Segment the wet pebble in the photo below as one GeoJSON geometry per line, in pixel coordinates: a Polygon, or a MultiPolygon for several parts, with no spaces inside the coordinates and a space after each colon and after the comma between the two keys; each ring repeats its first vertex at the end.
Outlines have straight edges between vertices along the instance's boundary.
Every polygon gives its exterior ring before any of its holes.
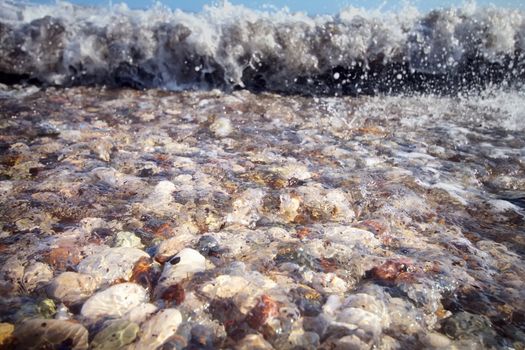
{"type": "Polygon", "coordinates": [[[190,277],[195,273],[205,271],[206,267],[206,259],[196,250],[189,248],[185,248],[167,262],[165,263],[164,268],[160,277],[158,285],[155,291],[156,297],[160,297],[165,289],[180,282],[184,279],[190,277]]]}
{"type": "Polygon", "coordinates": [[[104,329],[95,335],[89,347],[94,350],[106,350],[119,349],[133,342],[136,338],[139,331],[139,326],[135,323],[124,320],[109,321],[104,329]]]}
{"type": "Polygon", "coordinates": [[[203,256],[213,255],[219,252],[220,251],[220,247],[218,242],[213,236],[205,235],[204,234],[199,240],[197,244],[197,249],[203,256]]]}
{"type": "Polygon", "coordinates": [[[139,324],[145,321],[147,318],[158,310],[158,308],[156,305],[149,303],[145,303],[134,307],[125,314],[122,318],[123,319],[139,324]]]}
{"type": "Polygon", "coordinates": [[[148,301],[149,297],[147,291],[139,285],[134,283],[122,283],[110,287],[93,295],[83,305],[81,311],[82,316],[94,321],[101,318],[114,317],[121,317],[134,308],[148,301]]]}
{"type": "Polygon", "coordinates": [[[459,312],[443,320],[442,323],[442,330],[445,334],[454,339],[458,339],[476,337],[482,337],[486,343],[490,343],[494,342],[495,333],[488,318],[487,317],[466,312],[459,312]]]}
{"type": "Polygon", "coordinates": [[[422,337],[422,342],[428,347],[434,349],[440,349],[447,348],[451,345],[451,341],[449,338],[442,334],[435,332],[431,332],[433,333],[429,333],[422,337]]]}
{"type": "Polygon", "coordinates": [[[235,348],[237,350],[270,350],[274,349],[272,345],[265,340],[262,335],[256,334],[248,334],[241,340],[239,342],[235,348]]]}
{"type": "Polygon", "coordinates": [[[43,286],[51,280],[53,276],[53,270],[46,264],[39,262],[37,262],[32,264],[25,268],[24,275],[22,281],[25,290],[30,292],[43,286]]]}
{"type": "Polygon", "coordinates": [[[140,337],[139,341],[131,346],[131,349],[140,350],[145,350],[154,349],[161,345],[170,337],[174,335],[182,321],[182,314],[176,309],[167,308],[160,311],[153,316],[141,326],[139,336],[140,337]]]}
{"type": "Polygon", "coordinates": [[[99,284],[98,280],[94,277],[90,275],[73,272],[63,272],[52,280],[46,288],[47,294],[52,298],[60,301],[68,305],[72,305],[83,301],[93,294],[94,291],[98,288],[99,284]]]}
{"type": "Polygon", "coordinates": [[[230,119],[229,119],[225,117],[218,117],[210,126],[210,131],[216,136],[222,138],[229,136],[233,131],[233,128],[230,119]]]}
{"type": "Polygon", "coordinates": [[[170,205],[173,201],[172,193],[176,190],[176,186],[172,182],[165,180],[158,183],[148,197],[144,200],[143,204],[145,208],[153,212],[160,214],[168,214],[171,212],[170,205]]]}
{"type": "Polygon", "coordinates": [[[85,327],[80,324],[68,321],[45,319],[32,319],[23,322],[15,328],[14,336],[18,348],[27,350],[34,349],[34,350],[45,349],[66,348],[76,350],[81,350],[88,349],[88,332],[85,327]]]}
{"type": "Polygon", "coordinates": [[[114,247],[125,247],[142,249],[144,246],[141,241],[140,237],[131,232],[123,231],[117,233],[114,240],[114,247]]]}
{"type": "Polygon", "coordinates": [[[12,336],[15,328],[13,324],[7,323],[0,323],[0,347],[7,347],[7,346],[12,340],[12,336]]]}
{"type": "Polygon", "coordinates": [[[176,236],[165,240],[161,241],[156,250],[155,255],[155,260],[161,263],[164,263],[179,252],[189,245],[194,239],[194,235],[190,234],[186,232],[177,232],[176,236]]]}
{"type": "Polygon", "coordinates": [[[116,248],[107,248],[93,254],[81,261],[77,267],[77,271],[84,274],[89,274],[99,279],[104,283],[111,283],[120,280],[128,281],[132,274],[133,268],[137,261],[142,258],[149,258],[149,255],[140,249],[127,247],[118,247],[116,248]]]}

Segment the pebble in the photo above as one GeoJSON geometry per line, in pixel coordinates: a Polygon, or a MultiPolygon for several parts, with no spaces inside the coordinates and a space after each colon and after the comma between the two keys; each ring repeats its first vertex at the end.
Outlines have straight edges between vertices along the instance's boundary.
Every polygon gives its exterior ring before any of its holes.
{"type": "Polygon", "coordinates": [[[232,299],[241,312],[247,313],[255,304],[258,297],[265,292],[278,287],[277,283],[270,279],[255,272],[251,273],[248,273],[243,276],[225,275],[218,276],[213,280],[205,284],[201,290],[208,298],[213,299],[219,298],[222,299],[232,299]]]}
{"type": "Polygon", "coordinates": [[[185,232],[177,232],[176,236],[165,240],[161,241],[156,250],[154,259],[162,263],[166,262],[169,259],[189,245],[196,238],[192,234],[185,232]]]}
{"type": "Polygon", "coordinates": [[[160,297],[163,291],[170,286],[178,283],[184,279],[190,277],[195,273],[205,271],[206,267],[206,259],[196,250],[189,248],[185,248],[167,262],[165,263],[164,268],[160,277],[158,285],[155,291],[156,298],[160,297]]]}
{"type": "Polygon", "coordinates": [[[202,235],[197,244],[197,248],[200,253],[205,256],[211,255],[220,251],[220,247],[218,242],[213,236],[207,235],[202,235]]]}
{"type": "Polygon", "coordinates": [[[0,323],[0,347],[6,345],[11,339],[15,328],[13,324],[7,323],[0,323]]]}
{"type": "Polygon", "coordinates": [[[477,337],[478,335],[482,335],[486,342],[490,338],[494,338],[495,334],[493,329],[491,328],[491,324],[488,318],[484,316],[465,312],[459,312],[443,320],[442,323],[442,330],[445,334],[454,339],[470,338],[471,336],[477,337]]]}
{"type": "Polygon", "coordinates": [[[83,301],[93,294],[94,291],[98,288],[99,284],[98,280],[94,277],[90,275],[73,272],[63,272],[52,280],[46,288],[46,293],[52,298],[60,301],[67,305],[72,305],[83,301]]]}
{"type": "Polygon", "coordinates": [[[237,345],[235,348],[237,350],[270,350],[274,349],[271,344],[266,341],[261,335],[257,334],[249,334],[244,337],[237,345]]]}
{"type": "Polygon", "coordinates": [[[145,252],[137,248],[121,247],[117,247],[115,248],[107,248],[102,250],[87,257],[78,264],[77,271],[84,274],[89,274],[101,280],[102,283],[111,283],[118,280],[123,280],[128,281],[132,274],[133,268],[136,262],[143,257],[149,258],[149,255],[145,252]]]}
{"type": "Polygon", "coordinates": [[[379,317],[381,321],[381,325],[384,327],[389,327],[389,316],[387,312],[384,304],[379,300],[373,296],[363,293],[356,293],[346,298],[344,302],[345,307],[360,308],[375,315],[379,317]]]}
{"type": "Polygon", "coordinates": [[[176,190],[175,184],[167,180],[163,180],[158,183],[148,197],[144,200],[143,204],[145,208],[151,211],[155,212],[159,214],[170,214],[170,205],[173,201],[172,193],[176,190]]]}
{"type": "Polygon", "coordinates": [[[80,324],[68,321],[48,319],[40,319],[36,319],[26,320],[15,328],[14,337],[16,339],[18,348],[26,350],[55,349],[61,348],[64,344],[68,344],[68,349],[79,350],[83,350],[88,349],[88,332],[86,328],[80,324]]]}
{"type": "Polygon", "coordinates": [[[36,262],[26,267],[24,273],[22,281],[24,287],[26,291],[30,292],[43,286],[50,281],[53,277],[53,270],[46,264],[40,262],[36,262]]]}
{"type": "Polygon", "coordinates": [[[141,240],[138,236],[131,232],[123,231],[117,233],[114,240],[114,247],[121,247],[136,248],[140,249],[144,248],[144,246],[141,241],[141,240]]]}
{"type": "Polygon", "coordinates": [[[81,315],[91,320],[96,320],[107,317],[112,318],[121,317],[139,305],[147,302],[149,298],[146,290],[138,284],[130,283],[124,283],[115,285],[95,294],[86,301],[83,305],[81,311],[81,315]]]}
{"type": "Polygon", "coordinates": [[[225,117],[218,117],[210,126],[210,130],[216,137],[223,138],[228,136],[233,132],[233,128],[230,119],[229,119],[225,117]]]}
{"type": "Polygon", "coordinates": [[[21,261],[15,256],[13,256],[5,261],[0,268],[0,295],[8,294],[18,290],[23,278],[24,272],[24,267],[21,261]]]}
{"type": "Polygon", "coordinates": [[[436,332],[432,332],[425,335],[422,339],[422,341],[427,347],[432,348],[438,349],[443,348],[447,348],[451,345],[451,341],[449,338],[442,334],[436,332]]]}
{"type": "Polygon", "coordinates": [[[333,348],[336,350],[367,350],[371,349],[370,345],[362,341],[358,336],[354,335],[348,335],[337,339],[334,343],[335,347],[333,348]]]}
{"type": "Polygon", "coordinates": [[[126,313],[122,318],[123,319],[139,324],[146,320],[151,314],[155,313],[159,309],[154,304],[148,303],[144,303],[146,304],[141,304],[133,308],[126,313]]]}
{"type": "Polygon", "coordinates": [[[231,224],[237,224],[249,227],[254,227],[255,223],[260,219],[259,209],[262,205],[262,201],[264,197],[265,193],[262,189],[248,189],[240,194],[233,202],[233,211],[226,216],[226,221],[231,224]]]}
{"type": "Polygon", "coordinates": [[[94,350],[106,350],[119,349],[133,342],[136,338],[139,331],[139,327],[136,323],[124,320],[109,321],[109,325],[101,331],[95,335],[89,347],[94,350]]]}
{"type": "Polygon", "coordinates": [[[142,325],[139,334],[140,340],[131,346],[131,349],[138,350],[144,350],[155,349],[164,343],[169,338],[176,333],[179,326],[182,322],[182,314],[176,309],[169,308],[160,311],[142,325]]]}
{"type": "Polygon", "coordinates": [[[299,215],[299,209],[301,205],[301,201],[299,197],[295,195],[296,196],[286,193],[281,195],[280,196],[280,214],[286,221],[291,222],[299,215]]]}
{"type": "Polygon", "coordinates": [[[54,318],[58,320],[69,320],[71,319],[73,315],[70,313],[68,308],[63,304],[59,304],[57,308],[56,307],[56,312],[54,318]]]}

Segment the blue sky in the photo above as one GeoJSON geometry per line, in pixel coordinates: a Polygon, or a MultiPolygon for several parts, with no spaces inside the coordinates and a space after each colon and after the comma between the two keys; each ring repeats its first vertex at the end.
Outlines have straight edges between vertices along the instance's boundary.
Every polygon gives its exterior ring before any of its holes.
{"type": "MultiPolygon", "coordinates": [[[[393,9],[401,7],[402,0],[392,0],[388,1],[380,0],[330,0],[326,1],[318,0],[228,0],[234,4],[242,4],[249,7],[257,9],[263,9],[265,5],[270,5],[278,8],[287,7],[292,11],[302,11],[311,14],[321,14],[338,12],[340,8],[350,5],[367,8],[377,8],[382,7],[386,9],[393,9]]],[[[204,0],[161,0],[160,2],[172,8],[179,8],[185,11],[199,12],[205,4],[216,3],[216,1],[204,0]]],[[[448,7],[461,4],[461,1],[443,0],[413,0],[409,2],[423,11],[427,11],[434,8],[448,7]]],[[[492,5],[500,7],[506,7],[519,8],[525,10],[525,0],[477,0],[476,3],[480,6],[492,5]]],[[[113,3],[126,2],[130,8],[149,8],[154,2],[154,0],[113,0],[113,3]]],[[[107,5],[111,0],[68,0],[71,2],[86,5],[107,5]]],[[[54,0],[30,0],[30,2],[43,3],[54,3],[54,0]]]]}

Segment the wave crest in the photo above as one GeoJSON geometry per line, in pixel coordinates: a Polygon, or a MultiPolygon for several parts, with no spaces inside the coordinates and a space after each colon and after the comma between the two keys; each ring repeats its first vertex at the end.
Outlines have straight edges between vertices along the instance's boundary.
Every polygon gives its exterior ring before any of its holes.
{"type": "Polygon", "coordinates": [[[423,15],[411,7],[397,13],[385,13],[348,8],[336,15],[311,17],[285,11],[261,12],[225,3],[218,7],[207,7],[198,14],[173,11],[158,6],[149,10],[131,10],[122,4],[110,9],[81,7],[66,3],[49,6],[22,5],[4,1],[0,3],[0,65],[3,80],[31,79],[40,83],[56,85],[103,84],[143,88],[158,87],[173,89],[188,88],[245,88],[286,92],[315,93],[358,93],[393,92],[411,90],[441,92],[451,92],[494,84],[514,85],[523,83],[525,75],[525,13],[518,10],[469,7],[432,11],[423,15]]]}

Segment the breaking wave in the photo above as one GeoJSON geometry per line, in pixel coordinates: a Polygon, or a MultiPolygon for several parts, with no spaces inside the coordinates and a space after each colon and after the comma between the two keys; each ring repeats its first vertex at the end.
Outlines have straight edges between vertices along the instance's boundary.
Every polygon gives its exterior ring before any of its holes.
{"type": "Polygon", "coordinates": [[[219,6],[207,7],[200,13],[187,13],[158,5],[148,10],[131,10],[123,4],[107,8],[81,7],[64,2],[53,5],[32,5],[0,0],[0,80],[6,83],[30,81],[42,84],[63,86],[100,84],[141,88],[165,88],[169,89],[208,88],[265,90],[289,93],[337,93],[347,94],[414,91],[452,93],[490,86],[521,86],[525,80],[525,11],[495,8],[479,8],[473,4],[458,8],[436,10],[423,14],[410,7],[398,12],[386,12],[348,8],[335,15],[309,16],[284,10],[269,12],[257,11],[225,2],[219,6]]]}

